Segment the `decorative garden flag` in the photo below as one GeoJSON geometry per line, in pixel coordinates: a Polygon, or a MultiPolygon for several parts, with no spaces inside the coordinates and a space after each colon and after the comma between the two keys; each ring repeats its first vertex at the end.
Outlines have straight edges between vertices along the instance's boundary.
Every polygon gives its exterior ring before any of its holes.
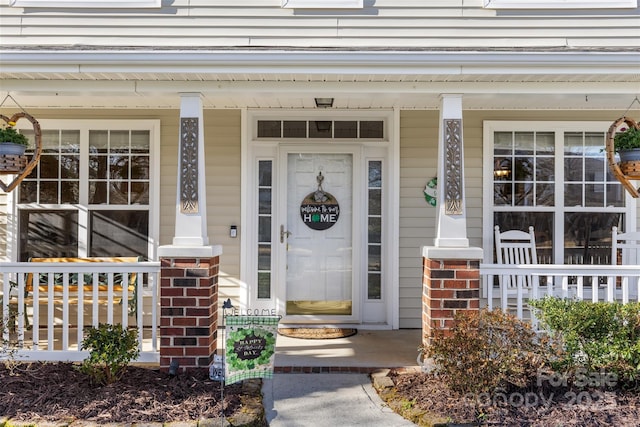
{"type": "Polygon", "coordinates": [[[225,320],[226,324],[226,340],[225,379],[226,384],[231,384],[245,379],[256,378],[273,378],[273,365],[275,353],[275,347],[279,316],[227,316],[225,320]]]}

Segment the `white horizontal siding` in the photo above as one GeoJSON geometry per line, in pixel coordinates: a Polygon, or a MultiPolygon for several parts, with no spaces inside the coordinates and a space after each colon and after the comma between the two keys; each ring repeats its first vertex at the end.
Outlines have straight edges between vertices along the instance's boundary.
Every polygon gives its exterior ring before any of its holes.
{"type": "Polygon", "coordinates": [[[427,204],[423,194],[423,190],[427,182],[437,174],[438,118],[440,114],[436,111],[402,111],[400,117],[400,195],[399,252],[400,256],[399,265],[399,327],[404,328],[414,328],[421,327],[421,302],[422,260],[420,250],[422,246],[431,245],[435,236],[435,227],[436,209],[427,204]]]}
{"type": "Polygon", "coordinates": [[[159,10],[59,9],[47,8],[24,9],[9,7],[7,0],[3,0],[0,6],[2,25],[2,45],[51,45],[241,47],[382,47],[386,48],[417,47],[431,48],[444,47],[583,47],[590,46],[637,47],[640,43],[640,20],[635,9],[611,10],[499,11],[482,8],[482,0],[468,1],[377,0],[361,10],[301,10],[280,8],[280,0],[260,1],[175,1],[159,10]]]}
{"type": "MultiPolygon", "coordinates": [[[[9,212],[7,204],[7,194],[3,192],[4,193],[0,193],[0,258],[7,256],[8,235],[7,232],[7,220],[9,212]]],[[[6,180],[6,177],[0,176],[0,179],[6,180]]],[[[11,175],[8,176],[11,177],[11,175]]]]}

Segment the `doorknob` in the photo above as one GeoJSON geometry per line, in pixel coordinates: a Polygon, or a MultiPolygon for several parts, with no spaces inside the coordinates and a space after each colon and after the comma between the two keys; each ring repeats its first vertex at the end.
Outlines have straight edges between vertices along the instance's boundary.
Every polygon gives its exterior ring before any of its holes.
{"type": "Polygon", "coordinates": [[[284,225],[281,225],[280,228],[280,239],[281,243],[284,243],[285,238],[288,238],[292,233],[286,230],[285,231],[284,225]]]}

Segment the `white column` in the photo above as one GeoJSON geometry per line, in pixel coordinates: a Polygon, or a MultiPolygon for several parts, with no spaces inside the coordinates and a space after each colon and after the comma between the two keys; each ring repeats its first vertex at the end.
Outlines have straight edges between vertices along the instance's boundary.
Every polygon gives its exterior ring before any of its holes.
{"type": "Polygon", "coordinates": [[[443,248],[450,247],[458,248],[470,246],[467,236],[466,211],[466,205],[464,183],[464,156],[462,126],[462,95],[456,94],[443,94],[441,98],[438,146],[438,180],[437,203],[437,218],[435,246],[443,248]]]}
{"type": "Polygon", "coordinates": [[[173,246],[206,246],[210,244],[207,233],[206,188],[203,113],[201,94],[197,93],[186,93],[181,95],[179,147],[178,163],[175,234],[173,240],[173,246]]]}

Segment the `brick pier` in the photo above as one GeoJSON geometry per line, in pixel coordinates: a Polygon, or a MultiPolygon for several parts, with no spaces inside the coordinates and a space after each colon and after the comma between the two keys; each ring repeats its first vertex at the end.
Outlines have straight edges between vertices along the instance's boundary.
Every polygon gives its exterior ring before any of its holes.
{"type": "Polygon", "coordinates": [[[160,301],[161,305],[160,336],[160,369],[167,372],[172,361],[177,361],[182,372],[196,368],[207,368],[212,362],[217,349],[218,293],[219,256],[201,258],[160,258],[161,268],[160,301]]]}
{"type": "Polygon", "coordinates": [[[423,248],[423,281],[422,304],[422,345],[428,345],[434,329],[442,329],[446,332],[452,327],[454,317],[458,312],[479,310],[480,300],[480,284],[479,265],[482,258],[482,248],[434,248],[423,248]]]}

